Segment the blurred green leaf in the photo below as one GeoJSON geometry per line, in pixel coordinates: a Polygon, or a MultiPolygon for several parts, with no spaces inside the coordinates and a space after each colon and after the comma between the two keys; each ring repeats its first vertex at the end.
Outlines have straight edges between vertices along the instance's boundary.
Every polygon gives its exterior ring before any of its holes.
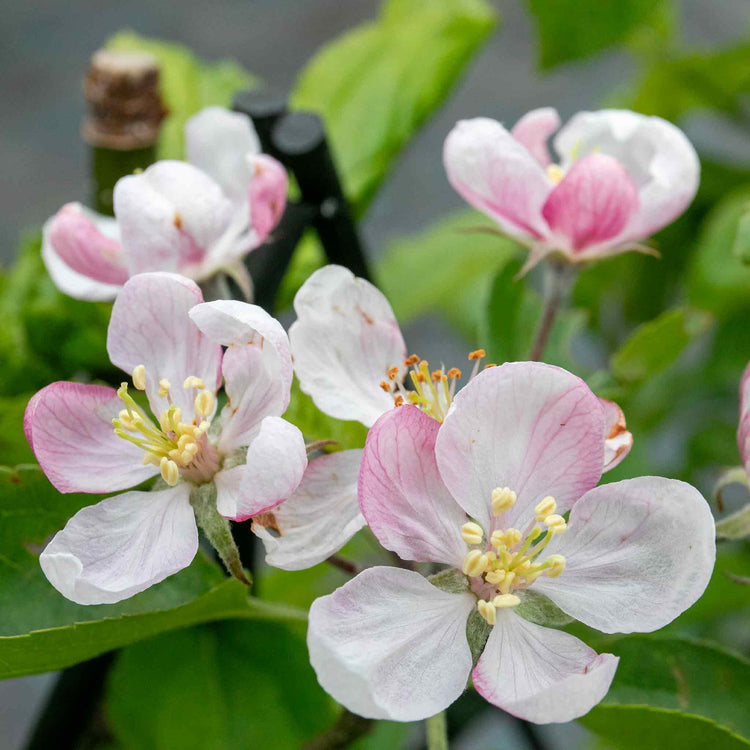
{"type": "Polygon", "coordinates": [[[392,306],[400,324],[405,325],[426,312],[438,311],[451,321],[456,314],[456,303],[466,292],[473,291],[476,282],[483,279],[489,283],[498,269],[507,264],[517,251],[518,246],[509,240],[488,232],[472,230],[479,228],[495,228],[495,224],[477,212],[463,211],[449,216],[418,235],[400,240],[387,248],[376,270],[380,286],[392,306]]]}
{"type": "Polygon", "coordinates": [[[716,531],[717,539],[732,540],[741,539],[750,536],[750,504],[747,504],[740,510],[716,522],[716,531]]]}
{"type": "Polygon", "coordinates": [[[643,25],[653,21],[660,6],[652,0],[529,0],[530,11],[535,21],[539,40],[539,66],[543,69],[550,69],[562,63],[589,57],[609,47],[625,42],[630,34],[643,25]]]}
{"type": "Polygon", "coordinates": [[[660,372],[670,366],[694,340],[708,329],[712,322],[711,316],[705,312],[685,307],[679,307],[664,313],[653,320],[638,327],[612,357],[611,362],[612,373],[617,379],[629,383],[640,382],[660,372]]]}
{"type": "Polygon", "coordinates": [[[304,638],[296,631],[278,623],[249,621],[238,623],[228,622],[196,627],[152,639],[128,648],[120,654],[109,680],[107,713],[120,747],[159,750],[165,748],[228,750],[240,748],[299,748],[334,722],[333,704],[319,686],[309,662],[304,638]]]}
{"type": "Polygon", "coordinates": [[[35,458],[27,441],[23,429],[23,421],[27,403],[33,394],[25,394],[20,396],[4,398],[0,396],[0,457],[9,464],[13,465],[34,462],[35,458]]]}
{"type": "Polygon", "coordinates": [[[718,204],[705,221],[698,240],[697,248],[688,272],[688,293],[690,302],[719,315],[725,316],[737,310],[750,308],[750,266],[746,265],[734,250],[741,221],[747,211],[750,200],[750,184],[731,193],[718,204]]]}
{"type": "Polygon", "coordinates": [[[738,222],[733,249],[733,254],[746,266],[750,265],[750,200],[749,200],[738,222]]]}
{"type": "Polygon", "coordinates": [[[49,584],[39,567],[38,556],[48,537],[64,526],[67,520],[82,507],[98,500],[97,496],[57,493],[37,466],[22,466],[14,469],[0,467],[0,609],[4,615],[0,624],[0,679],[62,668],[157,633],[204,621],[233,617],[257,618],[305,616],[297,611],[276,607],[278,614],[266,603],[248,599],[246,586],[236,581],[226,582],[218,566],[199,554],[191,566],[139,595],[114,605],[81,606],[68,601],[49,584]]]}
{"type": "Polygon", "coordinates": [[[657,750],[667,747],[677,750],[707,747],[722,748],[747,747],[750,730],[750,718],[747,707],[750,697],[750,663],[740,657],[711,645],[676,637],[632,636],[603,644],[599,650],[607,649],[621,658],[611,689],[604,700],[579,722],[617,747],[657,750]]]}
{"type": "Polygon", "coordinates": [[[419,128],[445,99],[467,64],[494,28],[496,15],[484,0],[386,0],[378,20],[359,26],[323,48],[302,72],[291,100],[293,107],[319,112],[326,122],[334,155],[341,173],[346,193],[356,213],[362,213],[385,177],[394,159],[419,128]]]}
{"type": "Polygon", "coordinates": [[[184,126],[187,119],[203,108],[211,105],[230,106],[233,95],[238,90],[254,88],[259,83],[256,78],[231,60],[212,63],[201,62],[189,49],[182,45],[142,36],[132,31],[120,31],[106,42],[106,47],[110,49],[147,52],[157,59],[160,69],[160,91],[168,112],[160,130],[158,149],[158,159],[184,159],[184,126]]]}

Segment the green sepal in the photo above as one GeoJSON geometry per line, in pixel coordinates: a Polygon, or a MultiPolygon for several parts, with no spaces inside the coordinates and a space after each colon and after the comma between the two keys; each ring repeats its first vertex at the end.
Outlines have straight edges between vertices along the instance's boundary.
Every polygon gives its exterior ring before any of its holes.
{"type": "Polygon", "coordinates": [[[466,635],[472,655],[472,663],[474,667],[479,659],[484,649],[493,627],[488,623],[476,609],[473,609],[467,620],[466,631],[466,635]]]}
{"type": "Polygon", "coordinates": [[[443,591],[450,593],[463,593],[469,590],[469,583],[467,578],[462,572],[455,568],[449,568],[427,577],[430,583],[443,591]]]}
{"type": "Polygon", "coordinates": [[[564,612],[546,596],[531,590],[516,592],[522,602],[513,610],[526,620],[539,625],[556,628],[562,627],[571,623],[575,620],[564,612]]]}

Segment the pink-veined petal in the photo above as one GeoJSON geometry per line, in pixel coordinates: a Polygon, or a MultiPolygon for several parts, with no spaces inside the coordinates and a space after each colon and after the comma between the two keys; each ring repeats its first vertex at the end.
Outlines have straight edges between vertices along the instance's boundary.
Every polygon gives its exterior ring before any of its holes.
{"type": "Polygon", "coordinates": [[[458,122],[445,140],[443,155],[444,164],[450,184],[468,203],[497,221],[505,232],[521,238],[539,239],[548,235],[548,228],[541,211],[552,185],[543,168],[528,151],[499,123],[486,117],[458,122]]]}
{"type": "Polygon", "coordinates": [[[694,148],[680,129],[665,120],[625,110],[606,109],[595,112],[579,112],[559,132],[554,141],[555,148],[561,157],[563,169],[567,169],[574,161],[595,152],[614,157],[626,170],[639,190],[639,206],[617,240],[618,244],[643,240],[676,218],[689,206],[697,190],[700,173],[700,163],[694,148]]]}
{"type": "Polygon", "coordinates": [[[366,570],[330,595],[317,599],[310,608],[308,642],[311,663],[323,688],[350,711],[368,718],[414,721],[426,718],[443,710],[461,695],[465,687],[472,661],[466,635],[466,622],[475,602],[473,595],[447,593],[435,587],[416,572],[394,568],[377,567],[366,570]]]}
{"type": "Polygon", "coordinates": [[[113,388],[68,382],[56,382],[39,391],[29,402],[24,419],[24,431],[42,469],[52,484],[61,492],[107,493],[132,487],[159,472],[155,466],[142,464],[143,450],[115,434],[112,422],[124,405],[113,388]]]}
{"type": "Polygon", "coordinates": [[[382,293],[366,280],[354,276],[351,271],[340,266],[329,265],[317,271],[308,278],[296,295],[294,302],[297,319],[290,328],[289,335],[294,357],[294,367],[302,390],[310,396],[321,411],[338,419],[359,421],[370,427],[381,414],[393,407],[393,397],[381,389],[380,384],[388,379],[388,368],[397,367],[401,378],[406,350],[402,335],[390,305],[382,293]]]}
{"type": "Polygon", "coordinates": [[[158,395],[160,379],[167,379],[171,386],[170,394],[171,402],[182,409],[184,421],[189,421],[194,413],[195,390],[182,388],[185,377],[196,376],[202,379],[207,389],[215,392],[220,383],[221,347],[209,340],[190,319],[189,310],[202,301],[201,291],[193,281],[175,274],[151,273],[132,277],[124,286],[113,307],[108,333],[107,348],[111,361],[131,376],[136,366],[144,365],[146,370],[146,390],[153,412],[158,415],[169,407],[170,401],[158,395]]]}
{"type": "Polygon", "coordinates": [[[530,111],[519,120],[511,130],[511,134],[515,140],[522,144],[540,165],[545,168],[551,163],[551,159],[547,142],[549,138],[560,126],[561,122],[557,111],[551,107],[545,107],[530,111]]]}
{"type": "Polygon", "coordinates": [[[633,442],[633,435],[627,430],[625,418],[621,408],[615,402],[600,398],[599,402],[604,411],[605,429],[604,452],[604,467],[602,471],[606,472],[617,466],[630,452],[633,442]]]}
{"type": "Polygon", "coordinates": [[[197,278],[201,277],[200,269],[210,252],[234,226],[235,212],[233,205],[213,179],[192,165],[176,161],[160,161],[147,168],[143,173],[124,177],[117,182],[114,191],[114,206],[119,225],[129,271],[133,274],[155,271],[178,271],[197,278]]]}
{"type": "Polygon", "coordinates": [[[460,535],[461,527],[467,520],[464,512],[445,487],[438,471],[435,455],[435,443],[441,424],[412,405],[405,405],[384,414],[369,431],[363,455],[359,484],[359,500],[361,509],[371,529],[383,546],[405,559],[423,562],[442,562],[461,568],[467,549],[460,535]]]}
{"type": "Polygon", "coordinates": [[[740,390],[740,420],[737,435],[739,452],[747,473],[750,475],[750,362],[746,368],[741,379],[740,390]]]}
{"type": "Polygon", "coordinates": [[[338,551],[366,522],[361,514],[357,500],[357,483],[362,450],[348,450],[313,459],[308,465],[300,485],[290,498],[269,512],[253,518],[252,529],[265,545],[267,564],[287,570],[300,570],[318,564],[338,551]]]}
{"type": "Polygon", "coordinates": [[[216,343],[227,346],[252,344],[260,339],[261,348],[270,345],[278,358],[278,376],[282,382],[288,405],[288,393],[291,386],[293,371],[289,340],[281,324],[259,306],[233,300],[219,300],[198,305],[190,313],[191,319],[206,336],[216,343]]]}
{"type": "Polygon", "coordinates": [[[128,278],[120,243],[116,236],[115,222],[107,217],[99,216],[85,209],[79,203],[69,203],[62,207],[47,225],[48,240],[54,251],[65,264],[76,273],[89,277],[101,283],[118,286],[123,284],[128,278]]]}
{"type": "Polygon", "coordinates": [[[189,565],[198,551],[198,533],[189,497],[189,485],[182,483],[172,488],[154,492],[129,492],[112,497],[82,509],[69,520],[64,529],[56,534],[40,556],[40,564],[48,580],[66,598],[83,605],[115,603],[141,592],[189,565]]]}
{"type": "Polygon", "coordinates": [[[551,192],[542,209],[542,213],[549,225],[552,235],[549,244],[575,253],[599,246],[619,236],[632,216],[637,212],[639,203],[637,186],[617,160],[604,154],[594,153],[576,161],[564,178],[551,192]]]}
{"type": "Polygon", "coordinates": [[[597,484],[602,472],[604,448],[602,437],[604,433],[603,413],[597,398],[582,380],[561,368],[534,362],[516,362],[485,370],[459,391],[439,433],[436,445],[437,462],[443,481],[464,510],[489,530],[491,519],[491,496],[493,489],[506,486],[517,493],[517,503],[503,515],[502,526],[523,529],[533,517],[533,509],[546,495],[554,496],[560,513],[570,508],[579,497],[597,484]]]}
{"type": "Polygon", "coordinates": [[[185,149],[187,161],[214,179],[234,205],[236,210],[243,210],[247,213],[247,191],[252,178],[252,169],[247,159],[247,154],[256,154],[260,152],[260,143],[250,118],[245,115],[217,106],[211,106],[203,109],[185,123],[185,149]]]}
{"type": "MultiPolygon", "coordinates": [[[[64,293],[77,299],[92,301],[101,301],[114,299],[121,288],[120,284],[105,283],[75,271],[61,258],[50,240],[50,230],[54,217],[44,223],[42,245],[42,258],[46,268],[56,286],[64,293]]],[[[99,225],[99,229],[105,236],[114,237],[117,232],[115,221],[106,217],[101,217],[106,220],[99,225]]]]}
{"type": "Polygon", "coordinates": [[[619,659],[611,654],[598,654],[581,641],[570,634],[536,625],[507,610],[500,610],[484,651],[472,673],[475,688],[488,701],[515,716],[536,723],[567,722],[584,715],[606,695],[615,673],[619,659]]]}
{"type": "Polygon", "coordinates": [[[565,533],[554,538],[548,547],[548,552],[562,554],[566,560],[565,571],[556,579],[540,578],[534,585],[535,589],[551,598],[565,613],[605,633],[651,632],[666,625],[694,603],[704,591],[712,573],[715,559],[715,527],[708,504],[696,489],[684,482],[656,477],[642,477],[600,486],[590,491],[573,506],[565,533]]]}
{"type": "Polygon", "coordinates": [[[242,521],[271,509],[291,496],[301,482],[307,463],[306,448],[302,434],[297,427],[279,417],[269,416],[262,421],[256,437],[248,447],[244,475],[241,480],[238,494],[219,494],[217,501],[218,512],[223,516],[238,521],[242,521]]]}
{"type": "Polygon", "coordinates": [[[280,221],[285,209],[288,189],[288,177],[285,169],[276,159],[264,154],[257,154],[246,157],[252,173],[248,194],[250,210],[250,224],[256,236],[258,243],[263,242],[280,221]]]}

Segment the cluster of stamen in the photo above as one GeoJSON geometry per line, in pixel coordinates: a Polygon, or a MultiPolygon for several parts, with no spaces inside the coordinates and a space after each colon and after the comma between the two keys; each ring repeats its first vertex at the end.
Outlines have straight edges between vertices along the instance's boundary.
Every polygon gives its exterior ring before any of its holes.
{"type": "Polygon", "coordinates": [[[552,578],[559,576],[565,568],[565,560],[562,555],[552,554],[541,560],[541,554],[553,536],[563,533],[566,529],[566,520],[556,512],[556,503],[553,497],[547,496],[535,507],[535,516],[523,532],[515,528],[500,529],[500,517],[516,503],[516,493],[506,487],[497,487],[491,494],[493,514],[497,520],[489,540],[485,539],[484,531],[480,525],[472,521],[465,523],[461,530],[461,537],[470,549],[464,558],[463,573],[471,579],[472,590],[480,597],[477,606],[479,612],[490,625],[496,624],[496,609],[514,607],[521,603],[521,599],[514,592],[528,588],[542,575],[552,578]]]}
{"type": "MultiPolygon", "coordinates": [[[[172,403],[170,382],[164,377],[159,382],[158,396],[168,399],[169,407],[158,416],[158,426],[136,402],[128,391],[128,384],[123,382],[117,392],[125,407],[113,421],[114,431],[120,437],[136,445],[145,451],[143,463],[159,466],[162,478],[171,486],[176,485],[181,473],[191,479],[199,481],[210,473],[216,458],[214,449],[208,443],[206,436],[215,406],[215,396],[198,376],[188,376],[182,385],[185,390],[197,390],[194,401],[195,419],[184,423],[181,409],[172,403]]],[[[146,370],[142,364],[133,370],[132,380],[136,389],[142,391],[146,390],[146,370]]]]}
{"type": "MultiPolygon", "coordinates": [[[[430,371],[428,362],[413,353],[403,361],[403,369],[395,365],[386,370],[387,379],[379,383],[382,389],[393,396],[395,406],[401,406],[406,403],[411,403],[436,420],[443,421],[453,400],[458,381],[462,376],[461,370],[454,367],[445,371],[444,368],[430,371]],[[409,391],[404,384],[407,374],[414,389],[409,391]]],[[[470,353],[468,357],[474,364],[469,380],[478,373],[482,358],[487,354],[481,349],[470,353]]],[[[486,364],[484,368],[496,366],[493,364],[486,364]]]]}

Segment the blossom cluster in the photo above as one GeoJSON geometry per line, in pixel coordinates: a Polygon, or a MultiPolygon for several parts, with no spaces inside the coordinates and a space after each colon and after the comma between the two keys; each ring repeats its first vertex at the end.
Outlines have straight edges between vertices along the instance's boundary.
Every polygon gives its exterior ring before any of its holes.
{"type": "MultiPolygon", "coordinates": [[[[251,292],[241,258],[268,238],[284,210],[288,182],[282,166],[262,153],[247,118],[212,107],[186,125],[188,162],[160,162],[116,184],[114,220],[95,216],[77,204],[68,204],[45,225],[44,259],[61,290],[84,299],[115,299],[106,343],[111,362],[125,373],[121,386],[55,382],[34,395],[25,412],[24,431],[43,470],[59,492],[117,493],[79,511],[48,544],[39,558],[46,577],[63,596],[81,604],[111,603],[133,596],[189,565],[198,551],[200,526],[226,563],[228,552],[214,529],[228,530],[228,521],[248,522],[265,547],[267,564],[295,571],[332,557],[364,525],[402,565],[369,567],[336,591],[315,601],[309,613],[308,647],[320,684],[349,710],[366,717],[411,721],[437,714],[460,696],[469,681],[491,703],[530,722],[562,722],[581,716],[605,696],[618,666],[617,656],[597,652],[553,624],[574,619],[606,633],[649,632],[663,627],[698,599],[709,581],[715,557],[715,524],[700,492],[679,480],[646,477],[599,485],[602,475],[625,459],[634,441],[619,405],[597,397],[577,375],[540,362],[484,363],[484,350],[468,353],[468,368],[433,366],[408,350],[390,304],[375,286],[340,266],[325,266],[308,278],[293,300],[297,320],[288,328],[251,302],[205,298],[199,285],[220,271],[233,274],[251,292]],[[319,410],[334,419],[358,421],[369,429],[364,448],[324,453],[285,418],[294,376],[319,410]]],[[[553,140],[560,164],[553,163],[546,142],[561,122],[553,109],[530,112],[510,131],[485,118],[458,123],[445,142],[444,158],[449,181],[465,199],[530,249],[528,267],[551,255],[573,265],[632,249],[686,209],[697,188],[698,159],[682,132],[662,120],[619,111],[580,113],[553,140]]],[[[750,399],[746,372],[739,442],[747,466],[750,399]]]]}

